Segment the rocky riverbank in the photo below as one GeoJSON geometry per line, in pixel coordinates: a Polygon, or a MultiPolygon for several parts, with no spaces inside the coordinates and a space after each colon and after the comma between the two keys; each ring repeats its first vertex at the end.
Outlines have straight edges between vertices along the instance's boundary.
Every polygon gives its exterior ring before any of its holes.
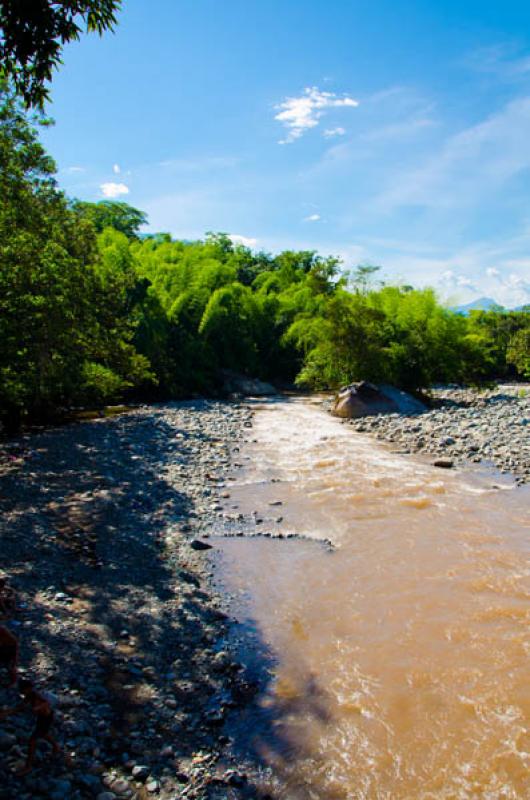
{"type": "MultiPolygon", "coordinates": [[[[51,759],[48,745],[40,742],[34,771],[21,779],[15,772],[23,764],[33,721],[26,716],[12,716],[0,723],[0,798],[65,800],[129,798],[238,798],[259,796],[249,776],[242,774],[230,751],[230,741],[221,733],[224,716],[252,693],[243,671],[223,642],[229,622],[212,586],[208,556],[193,539],[199,533],[213,533],[227,476],[237,468],[230,455],[251,425],[251,411],[242,404],[199,401],[139,409],[116,417],[34,433],[0,445],[0,505],[3,521],[0,537],[0,570],[17,590],[19,609],[5,624],[20,638],[22,670],[53,698],[56,715],[55,733],[72,760],[51,759]]],[[[13,707],[18,699],[14,689],[0,688],[0,707],[13,707]]],[[[0,681],[4,687],[7,675],[1,670],[0,681]]]]}
{"type": "Polygon", "coordinates": [[[424,413],[408,416],[397,414],[382,415],[348,421],[357,431],[374,435],[377,439],[391,442],[400,453],[428,454],[437,465],[448,467],[471,463],[494,467],[502,473],[511,473],[519,485],[530,481],[530,385],[505,385],[482,391],[468,388],[445,388],[432,391],[435,408],[424,413]]]}

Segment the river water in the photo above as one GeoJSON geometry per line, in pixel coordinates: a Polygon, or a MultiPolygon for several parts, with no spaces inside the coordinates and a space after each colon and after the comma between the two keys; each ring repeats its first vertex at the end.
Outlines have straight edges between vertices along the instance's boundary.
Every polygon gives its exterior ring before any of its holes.
{"type": "Polygon", "coordinates": [[[257,530],[304,534],[309,540],[253,538],[219,540],[222,583],[234,598],[232,612],[252,629],[273,658],[271,678],[253,710],[232,722],[235,733],[272,771],[271,793],[283,799],[348,800],[352,798],[529,798],[530,792],[530,531],[528,487],[515,489],[510,481],[481,471],[444,471],[412,456],[401,455],[329,417],[316,400],[296,399],[258,404],[250,441],[239,454],[245,469],[231,487],[227,506],[255,517],[257,530]],[[333,551],[312,540],[331,540],[333,551]]]}

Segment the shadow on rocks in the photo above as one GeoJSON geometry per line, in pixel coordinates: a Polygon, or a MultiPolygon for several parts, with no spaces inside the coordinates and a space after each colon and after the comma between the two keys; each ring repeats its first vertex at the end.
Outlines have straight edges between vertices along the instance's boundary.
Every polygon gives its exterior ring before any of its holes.
{"type": "MultiPolygon", "coordinates": [[[[0,542],[0,568],[9,574],[23,604],[11,625],[21,641],[21,668],[56,700],[58,737],[74,755],[74,767],[67,767],[61,759],[51,763],[45,743],[39,744],[35,771],[26,778],[17,778],[12,768],[24,757],[31,720],[14,716],[3,722],[0,731],[0,797],[70,799],[96,796],[105,790],[119,796],[175,796],[176,790],[206,774],[218,755],[218,730],[204,720],[204,712],[222,690],[223,680],[209,669],[223,621],[209,594],[200,590],[201,575],[179,533],[179,526],[193,514],[192,501],[183,487],[176,489],[163,469],[170,462],[188,463],[194,457],[189,448],[190,434],[179,430],[163,410],[150,410],[110,419],[51,430],[21,441],[22,460],[5,469],[0,479],[0,508],[4,521],[0,542]]],[[[17,699],[13,690],[0,690],[0,705],[13,705],[17,699]]],[[[197,433],[194,440],[205,440],[208,435],[197,433]]]]}

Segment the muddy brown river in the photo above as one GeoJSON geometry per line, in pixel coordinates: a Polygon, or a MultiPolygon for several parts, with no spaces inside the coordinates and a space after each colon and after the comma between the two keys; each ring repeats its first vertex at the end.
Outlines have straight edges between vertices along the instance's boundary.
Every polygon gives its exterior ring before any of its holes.
{"type": "Polygon", "coordinates": [[[444,471],[412,456],[400,455],[327,415],[316,400],[292,399],[257,405],[251,442],[239,454],[245,467],[231,488],[227,507],[254,516],[256,530],[303,534],[308,540],[253,538],[220,540],[222,583],[234,597],[232,612],[250,626],[273,658],[271,679],[256,706],[239,724],[237,732],[272,771],[269,787],[276,798],[325,800],[427,798],[530,798],[530,491],[485,471],[444,471]],[[333,552],[317,542],[324,538],[334,543],[333,552]]]}

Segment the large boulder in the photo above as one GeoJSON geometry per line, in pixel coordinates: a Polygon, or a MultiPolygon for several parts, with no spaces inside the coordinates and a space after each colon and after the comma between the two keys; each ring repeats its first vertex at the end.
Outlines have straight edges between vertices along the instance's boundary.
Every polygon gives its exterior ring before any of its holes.
{"type": "Polygon", "coordinates": [[[416,414],[425,410],[425,406],[409,394],[392,386],[385,384],[378,386],[363,380],[362,382],[354,383],[340,389],[336,397],[331,411],[333,415],[344,418],[356,418],[378,414],[391,413],[416,414]]]}

